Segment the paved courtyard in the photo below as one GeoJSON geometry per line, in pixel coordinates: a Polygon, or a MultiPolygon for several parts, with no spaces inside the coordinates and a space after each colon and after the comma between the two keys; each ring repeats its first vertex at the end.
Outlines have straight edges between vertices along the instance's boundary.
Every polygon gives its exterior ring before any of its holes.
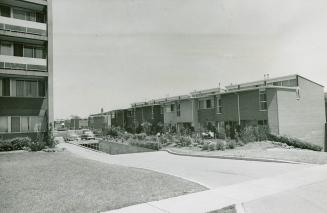
{"type": "Polygon", "coordinates": [[[110,155],[85,149],[71,144],[62,143],[59,146],[67,148],[71,152],[82,157],[107,163],[133,167],[147,169],[180,177],[199,183],[211,189],[219,187],[267,177],[271,177],[290,172],[312,167],[314,165],[306,164],[298,164],[280,163],[264,162],[250,161],[204,158],[189,157],[183,156],[171,155],[164,151],[147,153],[141,153],[118,155],[110,155]]]}

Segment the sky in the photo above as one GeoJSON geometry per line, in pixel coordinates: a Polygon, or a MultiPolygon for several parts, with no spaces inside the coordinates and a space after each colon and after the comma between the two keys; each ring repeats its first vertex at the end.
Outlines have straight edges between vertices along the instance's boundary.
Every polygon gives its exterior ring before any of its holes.
{"type": "Polygon", "coordinates": [[[327,0],[253,0],[249,1],[239,0],[71,0],[53,0],[54,42],[54,108],[55,118],[68,118],[72,115],[86,117],[91,114],[100,112],[101,107],[106,111],[129,107],[131,103],[171,96],[187,94],[192,91],[211,88],[250,81],[263,79],[265,74],[275,77],[292,74],[299,74],[323,85],[327,85],[327,0]]]}

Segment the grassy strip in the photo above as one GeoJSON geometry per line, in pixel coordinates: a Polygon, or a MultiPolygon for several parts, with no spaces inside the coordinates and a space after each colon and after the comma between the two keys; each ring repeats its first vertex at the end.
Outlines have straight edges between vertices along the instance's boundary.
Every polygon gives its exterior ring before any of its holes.
{"type": "Polygon", "coordinates": [[[101,212],[141,203],[148,202],[200,191],[205,190],[203,186],[176,177],[147,170],[137,169],[107,164],[75,157],[74,155],[67,152],[57,152],[53,153],[37,152],[24,152],[22,153],[4,153],[0,154],[0,192],[1,202],[0,200],[1,211],[6,212],[31,212],[35,213],[42,212],[101,212]]]}

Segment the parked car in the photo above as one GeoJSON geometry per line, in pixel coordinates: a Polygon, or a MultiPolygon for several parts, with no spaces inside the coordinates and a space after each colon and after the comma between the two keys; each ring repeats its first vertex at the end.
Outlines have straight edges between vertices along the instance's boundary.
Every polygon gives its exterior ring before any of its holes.
{"type": "Polygon", "coordinates": [[[84,131],[82,135],[81,134],[81,139],[84,140],[93,140],[91,139],[95,140],[95,138],[94,134],[90,131],[84,131]]]}
{"type": "Polygon", "coordinates": [[[81,138],[74,132],[68,132],[65,138],[65,141],[73,141],[78,140],[81,138]]]}

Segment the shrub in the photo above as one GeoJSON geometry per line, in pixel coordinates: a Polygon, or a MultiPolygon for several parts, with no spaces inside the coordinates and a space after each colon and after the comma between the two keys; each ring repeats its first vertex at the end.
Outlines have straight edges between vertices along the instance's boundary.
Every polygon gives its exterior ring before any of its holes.
{"type": "Polygon", "coordinates": [[[39,151],[45,148],[45,143],[41,141],[35,140],[37,141],[31,141],[28,146],[29,147],[31,151],[39,151]]]}
{"type": "Polygon", "coordinates": [[[20,137],[18,138],[14,138],[10,140],[11,143],[13,147],[13,150],[21,150],[28,146],[31,141],[32,140],[28,137],[20,137]]]}
{"type": "Polygon", "coordinates": [[[208,150],[209,148],[209,143],[205,142],[204,142],[202,146],[202,150],[208,150]]]}
{"type": "Polygon", "coordinates": [[[14,150],[12,144],[9,140],[3,140],[5,141],[0,141],[0,151],[10,151],[14,150]]]}
{"type": "Polygon", "coordinates": [[[135,135],[134,139],[135,138],[138,140],[145,140],[147,136],[145,133],[138,133],[140,134],[135,134],[135,135]]]}
{"type": "Polygon", "coordinates": [[[240,135],[240,139],[245,143],[253,142],[257,140],[257,138],[255,132],[255,128],[251,126],[247,126],[241,131],[240,135]]]}
{"type": "Polygon", "coordinates": [[[209,151],[214,151],[216,148],[216,144],[214,142],[210,142],[208,146],[209,151]]]}
{"type": "Polygon", "coordinates": [[[216,145],[216,149],[219,150],[223,150],[221,151],[225,150],[226,147],[224,141],[217,141],[216,145]]]}
{"type": "Polygon", "coordinates": [[[130,139],[131,138],[133,138],[133,134],[126,132],[124,134],[123,133],[121,137],[126,141],[130,139]]]}
{"type": "Polygon", "coordinates": [[[236,147],[237,143],[235,141],[231,140],[232,141],[227,142],[227,147],[225,148],[230,149],[234,149],[236,147]]]}
{"type": "Polygon", "coordinates": [[[29,137],[19,137],[15,138],[6,140],[0,141],[0,151],[9,151],[18,150],[22,150],[27,147],[28,147],[31,140],[29,137]]]}
{"type": "Polygon", "coordinates": [[[110,127],[112,128],[109,128],[104,131],[105,135],[108,135],[115,138],[118,137],[119,133],[119,132],[118,128],[114,127],[110,127]]]}
{"type": "Polygon", "coordinates": [[[168,144],[168,139],[166,137],[162,136],[160,136],[159,139],[160,144],[164,145],[168,144]]]}
{"type": "Polygon", "coordinates": [[[302,141],[299,139],[286,136],[282,136],[273,134],[268,134],[268,139],[272,141],[284,143],[290,146],[297,147],[295,148],[307,149],[315,151],[321,151],[322,149],[322,147],[317,145],[302,141]]]}
{"type": "Polygon", "coordinates": [[[242,129],[239,136],[241,140],[245,143],[253,142],[258,141],[262,141],[267,140],[269,132],[269,128],[266,126],[254,126],[256,127],[250,126],[246,126],[246,127],[242,129]]]}
{"type": "Polygon", "coordinates": [[[192,142],[192,138],[188,136],[183,136],[179,137],[179,142],[177,144],[183,147],[185,147],[190,146],[192,142]]]}
{"type": "Polygon", "coordinates": [[[268,139],[268,135],[270,131],[269,132],[269,128],[268,126],[264,126],[260,125],[256,127],[255,130],[257,131],[255,131],[257,139],[257,141],[264,141],[268,139]]]}

